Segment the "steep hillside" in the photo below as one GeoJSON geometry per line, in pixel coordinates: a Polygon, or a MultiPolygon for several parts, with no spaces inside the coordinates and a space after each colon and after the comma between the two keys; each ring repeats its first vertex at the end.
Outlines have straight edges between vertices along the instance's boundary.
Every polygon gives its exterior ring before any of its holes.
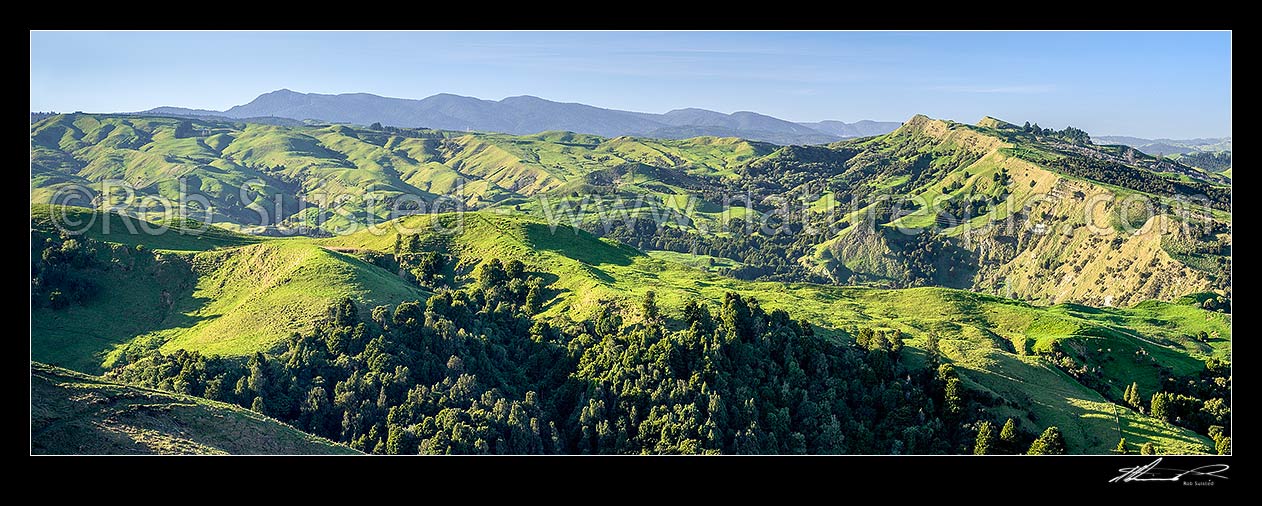
{"type": "MultiPolygon", "coordinates": [[[[1135,382],[1147,396],[1170,378],[1195,377],[1211,359],[1230,360],[1231,316],[1200,308],[1199,298],[1176,304],[1152,302],[1128,309],[1097,309],[1073,305],[1043,307],[971,292],[937,288],[891,290],[792,283],[742,281],[653,256],[575,228],[556,226],[528,215],[488,212],[415,216],[346,236],[324,239],[271,239],[243,246],[229,245],[199,252],[156,252],[119,245],[114,233],[74,239],[103,261],[77,267],[101,280],[100,292],[64,307],[38,306],[33,312],[32,356],[84,370],[130,362],[156,348],[168,354],[183,350],[237,358],[294,344],[283,339],[293,332],[307,333],[330,316],[329,306],[348,296],[362,309],[426,298],[421,286],[437,289],[477,286],[480,266],[491,260],[521,260],[527,272],[543,281],[538,319],[564,325],[571,320],[598,322],[613,314],[632,326],[646,317],[638,303],[651,289],[671,320],[686,317],[677,311],[687,303],[720,304],[730,292],[755,300],[768,311],[780,309],[812,323],[818,336],[843,344],[853,342],[857,327],[896,330],[907,336],[906,360],[914,366],[934,346],[957,367],[969,391],[1000,400],[992,414],[1012,417],[1028,432],[1053,424],[1061,427],[1072,452],[1103,453],[1112,448],[1117,424],[1122,422],[1131,443],[1153,442],[1167,452],[1203,452],[1213,445],[1206,438],[1120,405],[1126,385],[1135,382]],[[431,272],[402,269],[404,257],[431,254],[440,260],[431,272]]],[[[37,237],[49,237],[42,247],[70,254],[69,240],[36,229],[37,237]]],[[[666,257],[688,261],[685,254],[666,257]]]]}
{"type": "Polygon", "coordinates": [[[780,309],[818,325],[819,334],[848,343],[859,325],[906,332],[913,357],[922,354],[930,335],[940,340],[942,352],[960,368],[970,388],[1004,399],[1000,412],[1010,413],[1031,428],[1059,423],[1075,452],[1104,453],[1112,448],[1119,416],[1127,427],[1128,440],[1150,440],[1172,452],[1204,452],[1213,444],[1203,437],[1114,404],[1128,384],[1137,381],[1145,392],[1156,391],[1166,376],[1196,375],[1210,358],[1230,359],[1230,316],[1185,305],[1150,303],[1135,308],[1100,310],[1071,305],[1044,307],[963,291],[934,288],[895,290],[741,281],[653,257],[565,226],[552,230],[546,223],[526,216],[483,213],[405,218],[398,226],[318,241],[329,246],[390,254],[396,242],[407,243],[412,234],[424,249],[453,255],[454,273],[473,274],[476,266],[492,259],[521,261],[548,281],[550,299],[543,306],[543,318],[596,319],[613,311],[631,322],[643,317],[635,303],[651,289],[662,307],[681,307],[688,301],[720,302],[730,292],[757,299],[767,310],[780,309]],[[1077,379],[1052,364],[1061,349],[1073,355],[1067,361],[1101,373],[1077,379]],[[1158,366],[1116,367],[1137,357],[1153,357],[1158,366]],[[1207,344],[1192,337],[1203,331],[1218,336],[1207,344]]]}
{"type": "MultiPolygon", "coordinates": [[[[916,116],[891,133],[820,146],[779,146],[731,138],[699,137],[679,141],[547,132],[528,136],[336,125],[291,127],[205,120],[76,114],[52,116],[32,124],[32,201],[119,207],[154,220],[162,218],[156,198],[163,198],[192,217],[233,229],[262,233],[344,234],[407,214],[488,208],[530,213],[551,223],[573,225],[646,251],[667,251],[727,259],[717,272],[749,280],[825,282],[899,287],[932,285],[971,289],[1039,302],[1126,306],[1148,299],[1171,300],[1197,292],[1230,293],[1230,178],[1119,146],[1096,146],[1079,130],[1033,132],[991,117],[974,126],[916,116]],[[102,194],[118,177],[136,186],[137,198],[124,203],[125,190],[114,189],[107,200],[102,194]]],[[[757,126],[769,120],[757,118],[725,119],[683,110],[678,115],[757,126]]]]}
{"type": "MultiPolygon", "coordinates": [[[[203,251],[174,251],[157,248],[173,245],[184,249],[189,239],[172,230],[158,236],[129,234],[123,226],[102,234],[100,224],[119,222],[123,217],[93,213],[98,224],[91,233],[67,238],[45,224],[33,223],[33,259],[47,258],[39,268],[48,273],[69,273],[37,278],[52,284],[65,277],[90,279],[91,287],[80,300],[60,306],[45,300],[32,301],[32,359],[91,373],[108,367],[125,354],[154,348],[198,350],[207,353],[239,356],[267,350],[292,333],[305,331],[325,317],[330,306],[346,297],[368,306],[425,298],[424,292],[390,273],[351,256],[293,240],[275,240],[244,246],[228,244],[203,251]],[[45,251],[84,251],[74,263],[48,255],[45,251]]],[[[49,289],[69,292],[59,284],[49,289]]]]}
{"type": "MultiPolygon", "coordinates": [[[[866,151],[898,151],[912,148],[918,153],[939,153],[935,161],[964,156],[963,161],[928,185],[904,189],[910,212],[863,232],[849,226],[813,254],[814,261],[833,276],[857,274],[883,278],[896,277],[898,270],[923,270],[910,255],[888,255],[896,249],[887,244],[925,233],[942,240],[939,252],[951,252],[952,264],[925,276],[930,283],[976,289],[1046,303],[1074,302],[1100,306],[1127,306],[1149,299],[1172,300],[1186,294],[1214,290],[1229,290],[1229,279],[1221,273],[1230,253],[1229,215],[1209,207],[1179,205],[1180,190],[1147,196],[1136,189],[1084,178],[1080,172],[1062,172],[1060,166],[1074,147],[1057,141],[1030,141],[1001,128],[996,120],[981,122],[993,127],[972,127],[917,117],[891,134],[857,145],[866,151]],[[1041,156],[1052,161],[1042,163],[1031,161],[1041,156]],[[1183,253],[1197,251],[1195,260],[1183,253]]],[[[1218,183],[1196,183],[1212,189],[1218,183]]]]}
{"type": "Polygon", "coordinates": [[[265,416],[228,404],[114,383],[107,380],[32,361],[31,392],[31,453],[36,454],[69,455],[167,454],[356,454],[354,450],[319,437],[307,434],[265,416]]]}

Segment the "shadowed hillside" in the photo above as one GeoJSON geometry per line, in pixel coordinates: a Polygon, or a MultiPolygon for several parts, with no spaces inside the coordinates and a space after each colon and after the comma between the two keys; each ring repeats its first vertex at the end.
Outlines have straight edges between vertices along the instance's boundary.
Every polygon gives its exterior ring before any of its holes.
{"type": "Polygon", "coordinates": [[[31,421],[32,453],[59,455],[186,454],[202,455],[233,454],[356,454],[354,450],[302,432],[268,417],[234,406],[190,396],[176,395],[118,384],[98,378],[32,361],[31,421]]]}

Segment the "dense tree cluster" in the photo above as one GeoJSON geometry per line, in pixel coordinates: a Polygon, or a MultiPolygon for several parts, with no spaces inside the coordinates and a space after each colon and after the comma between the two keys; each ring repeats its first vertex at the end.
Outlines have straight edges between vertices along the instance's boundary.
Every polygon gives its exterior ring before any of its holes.
{"type": "Polygon", "coordinates": [[[1153,393],[1148,406],[1149,414],[1155,417],[1212,437],[1215,430],[1230,435],[1231,423],[1231,378],[1230,363],[1212,358],[1198,375],[1185,377],[1168,377],[1164,383],[1162,391],[1153,393]]]}
{"type": "Polygon", "coordinates": [[[1048,128],[1040,128],[1036,123],[1032,125],[1027,121],[1021,128],[1022,132],[1042,137],[1051,137],[1075,144],[1086,145],[1091,143],[1090,136],[1083,130],[1070,126],[1058,131],[1048,128]]]}
{"type": "Polygon", "coordinates": [[[400,277],[421,287],[433,290],[446,285],[450,281],[445,273],[453,261],[452,255],[426,250],[423,236],[418,234],[396,234],[393,254],[385,254],[370,250],[355,251],[363,260],[391,272],[397,273],[400,277]]]}
{"type": "Polygon", "coordinates": [[[33,124],[49,117],[57,115],[59,113],[49,111],[51,112],[30,112],[30,122],[33,124]]]}
{"type": "Polygon", "coordinates": [[[718,269],[721,273],[740,279],[753,280],[826,282],[826,279],[812,272],[795,260],[800,257],[813,253],[815,245],[826,239],[818,234],[803,233],[803,227],[796,223],[787,224],[776,233],[768,234],[754,233],[758,225],[735,217],[727,228],[734,233],[726,236],[706,235],[671,226],[658,228],[651,220],[636,220],[631,226],[624,222],[615,222],[606,229],[590,227],[591,232],[646,250],[664,250],[697,255],[705,255],[733,260],[743,265],[733,268],[718,269]]]}
{"type": "Polygon", "coordinates": [[[943,235],[926,231],[909,235],[891,229],[883,231],[904,262],[905,270],[900,279],[894,280],[893,287],[909,287],[933,285],[940,286],[967,287],[973,273],[972,266],[977,264],[971,252],[957,244],[954,239],[943,235]]]}
{"type": "MultiPolygon", "coordinates": [[[[1107,160],[1076,156],[1060,157],[1062,158],[1040,160],[1055,170],[1073,176],[1090,179],[1134,190],[1165,196],[1205,199],[1210,206],[1217,209],[1230,211],[1231,202],[1231,188],[1215,186],[1199,181],[1185,181],[1164,177],[1156,173],[1107,160]]],[[[1013,151],[1019,155],[1023,151],[1013,151]]]]}
{"type": "Polygon", "coordinates": [[[85,237],[60,234],[55,236],[32,235],[31,273],[31,300],[33,308],[46,307],[62,309],[72,304],[84,304],[100,289],[94,278],[105,266],[98,257],[98,248],[102,244],[85,237]]]}
{"type": "MultiPolygon", "coordinates": [[[[1009,193],[1006,187],[1001,186],[998,192],[991,195],[980,195],[970,191],[967,195],[963,195],[941,201],[936,224],[941,228],[950,228],[967,222],[976,217],[982,216],[990,212],[992,208],[1005,200],[1009,193]]],[[[996,182],[1004,181],[1004,185],[1010,178],[1006,172],[1001,173],[995,172],[996,182]]]]}
{"type": "MultiPolygon", "coordinates": [[[[425,302],[374,308],[365,319],[349,299],[331,308],[327,320],[312,333],[292,336],[274,353],[258,353],[246,360],[225,359],[181,351],[134,356],[109,374],[125,381],[239,404],[372,453],[967,453],[976,442],[971,422],[983,412],[950,364],[943,363],[931,345],[929,368],[910,368],[902,362],[904,336],[895,330],[855,329],[856,347],[816,336],[812,327],[780,310],[767,312],[756,300],[729,293],[720,308],[694,302],[682,307],[682,319],[667,321],[651,294],[634,310],[615,306],[590,322],[548,321],[531,318],[529,274],[517,265],[491,260],[476,268],[477,283],[462,290],[442,290],[425,302]]],[[[986,451],[1017,452],[1019,433],[1008,419],[986,451]]]]}
{"type": "Polygon", "coordinates": [[[1186,165],[1197,167],[1212,172],[1221,172],[1226,170],[1232,168],[1232,151],[1224,151],[1222,152],[1200,152],[1188,153],[1180,155],[1178,161],[1186,165]]]}
{"type": "MultiPolygon", "coordinates": [[[[815,247],[849,224],[841,221],[842,210],[860,209],[875,204],[875,224],[886,223],[915,210],[911,204],[891,202],[891,195],[938,180],[950,172],[976,161],[977,155],[965,149],[933,153],[924,152],[934,143],[930,137],[907,137],[894,144],[890,151],[867,150],[843,144],[830,146],[790,146],[736,168],[740,179],[670,176],[671,172],[649,167],[636,170],[657,170],[653,177],[670,177],[668,183],[690,190],[712,206],[726,202],[749,206],[758,214],[747,221],[737,217],[726,224],[727,234],[702,233],[687,226],[661,226],[649,219],[585,224],[585,230],[643,249],[663,250],[727,258],[744,264],[722,273],[747,280],[827,282],[824,278],[802,265],[797,259],[814,255],[815,247]],[[826,191],[840,208],[831,213],[822,213],[782,207],[785,201],[818,199],[826,191]],[[771,232],[763,229],[765,215],[771,232]]],[[[597,191],[614,180],[595,178],[588,190],[597,191]]],[[[849,272],[834,273],[834,279],[848,279],[849,272]]],[[[687,225],[686,218],[675,217],[687,225]]]]}

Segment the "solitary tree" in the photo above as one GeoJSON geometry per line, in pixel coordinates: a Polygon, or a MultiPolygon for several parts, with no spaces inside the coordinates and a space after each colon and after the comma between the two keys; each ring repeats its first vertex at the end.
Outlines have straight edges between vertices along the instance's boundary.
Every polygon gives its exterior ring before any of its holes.
{"type": "Polygon", "coordinates": [[[1115,449],[1115,453],[1122,454],[1127,454],[1128,452],[1125,439],[1124,437],[1120,439],[1118,444],[1115,449]]]}
{"type": "Polygon", "coordinates": [[[993,454],[996,447],[996,438],[994,424],[989,421],[982,421],[979,425],[973,452],[976,455],[984,455],[993,454]]]}
{"type": "Polygon", "coordinates": [[[930,332],[927,336],[926,341],[926,367],[932,370],[938,369],[940,365],[940,357],[939,340],[935,333],[930,332]]]}
{"type": "Polygon", "coordinates": [[[963,387],[962,382],[958,376],[947,378],[944,391],[944,410],[948,416],[956,416],[960,414],[963,408],[963,387]]]}
{"type": "Polygon", "coordinates": [[[1140,449],[1140,455],[1156,455],[1156,449],[1155,445],[1151,442],[1145,442],[1140,449]]]}
{"type": "Polygon", "coordinates": [[[1060,430],[1055,426],[1049,426],[1032,444],[1027,453],[1029,455],[1062,455],[1066,453],[1065,443],[1060,430]]]}
{"type": "Polygon", "coordinates": [[[650,322],[657,321],[659,314],[659,310],[656,304],[655,292],[651,290],[646,292],[643,301],[643,313],[646,320],[650,322]]]}
{"type": "Polygon", "coordinates": [[[1225,436],[1218,440],[1216,446],[1216,450],[1219,455],[1231,455],[1231,447],[1230,436],[1225,436]]]}
{"type": "Polygon", "coordinates": [[[1016,447],[1017,431],[1015,420],[1012,418],[1008,418],[999,433],[999,440],[1001,445],[1006,453],[1013,453],[1017,451],[1016,447]]]}
{"type": "Polygon", "coordinates": [[[529,286],[525,301],[525,308],[528,313],[533,314],[537,313],[540,311],[543,300],[542,290],[539,284],[529,286]]]}
{"type": "Polygon", "coordinates": [[[1153,394],[1150,405],[1150,412],[1152,416],[1165,421],[1170,421],[1171,415],[1171,410],[1170,395],[1163,392],[1158,392],[1153,394]]]}

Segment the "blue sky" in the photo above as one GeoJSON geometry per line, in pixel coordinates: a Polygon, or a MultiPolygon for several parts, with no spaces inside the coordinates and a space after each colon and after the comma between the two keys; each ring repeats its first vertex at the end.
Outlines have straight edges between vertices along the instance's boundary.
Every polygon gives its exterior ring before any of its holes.
{"type": "Polygon", "coordinates": [[[279,88],[322,93],[364,92],[415,99],[443,92],[497,100],[508,96],[533,95],[553,100],[648,112],[697,107],[726,112],[750,110],[794,121],[875,119],[901,121],[917,113],[971,123],[987,114],[1015,122],[1032,121],[1046,127],[1078,126],[1093,134],[1181,138],[1231,136],[1231,34],[1226,32],[385,32],[31,32],[31,110],[103,112],[134,111],[165,105],[222,110],[279,88]]]}

